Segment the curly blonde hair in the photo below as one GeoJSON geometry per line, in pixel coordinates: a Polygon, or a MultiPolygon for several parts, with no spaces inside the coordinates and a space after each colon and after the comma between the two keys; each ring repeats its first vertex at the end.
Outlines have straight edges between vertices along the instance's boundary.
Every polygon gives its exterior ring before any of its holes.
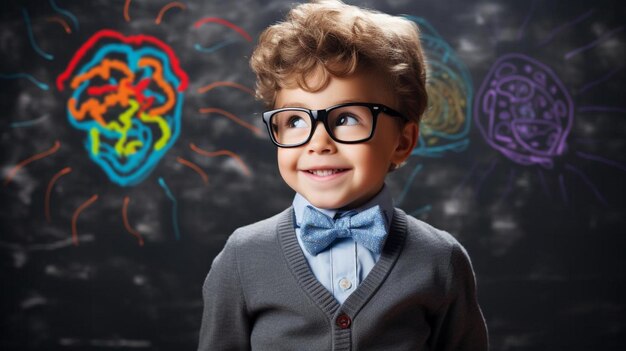
{"type": "Polygon", "coordinates": [[[324,89],[329,83],[331,77],[347,77],[362,69],[372,69],[381,72],[389,81],[400,103],[399,110],[418,124],[427,106],[426,77],[426,64],[415,23],[407,19],[349,5],[336,0],[320,0],[299,5],[291,10],[284,21],[270,26],[261,34],[258,45],[252,55],[250,64],[257,77],[256,90],[257,98],[264,101],[270,109],[274,105],[277,92],[282,88],[297,86],[304,90],[314,92],[324,89]],[[322,73],[321,83],[316,86],[309,86],[309,78],[316,73],[322,73]]]}

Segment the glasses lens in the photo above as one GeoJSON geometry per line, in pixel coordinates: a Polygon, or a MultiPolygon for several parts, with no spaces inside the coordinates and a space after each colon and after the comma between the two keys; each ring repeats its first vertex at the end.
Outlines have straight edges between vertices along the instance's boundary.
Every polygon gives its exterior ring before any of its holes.
{"type": "Polygon", "coordinates": [[[368,106],[349,105],[336,108],[329,111],[328,116],[328,125],[335,138],[341,141],[351,142],[366,139],[371,135],[373,127],[373,122],[374,118],[372,112],[368,106]]]}
{"type": "Polygon", "coordinates": [[[272,115],[270,121],[272,131],[274,138],[279,144],[287,145],[294,145],[302,143],[308,139],[311,129],[311,119],[307,112],[296,110],[283,110],[272,115]]]}

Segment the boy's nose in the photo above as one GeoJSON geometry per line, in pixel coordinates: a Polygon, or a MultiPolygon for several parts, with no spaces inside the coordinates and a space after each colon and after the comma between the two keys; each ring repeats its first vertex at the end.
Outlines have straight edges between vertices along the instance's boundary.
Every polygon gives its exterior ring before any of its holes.
{"type": "Polygon", "coordinates": [[[308,151],[312,153],[318,153],[322,154],[327,153],[332,153],[336,152],[336,146],[334,141],[330,136],[321,122],[316,122],[318,123],[314,132],[310,140],[307,145],[308,151]]]}

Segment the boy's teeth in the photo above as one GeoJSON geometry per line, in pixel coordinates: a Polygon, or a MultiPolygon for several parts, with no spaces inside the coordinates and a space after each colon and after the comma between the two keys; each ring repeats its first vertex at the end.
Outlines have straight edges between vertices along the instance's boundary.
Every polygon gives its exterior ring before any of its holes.
{"type": "Polygon", "coordinates": [[[333,174],[337,173],[341,171],[340,169],[331,169],[333,170],[328,169],[326,170],[310,170],[309,172],[315,175],[320,176],[329,176],[333,174]]]}

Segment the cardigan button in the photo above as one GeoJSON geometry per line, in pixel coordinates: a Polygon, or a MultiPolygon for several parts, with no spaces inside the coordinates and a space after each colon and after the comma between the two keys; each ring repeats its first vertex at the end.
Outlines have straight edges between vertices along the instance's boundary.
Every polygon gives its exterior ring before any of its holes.
{"type": "Polygon", "coordinates": [[[341,329],[345,329],[349,328],[351,324],[351,320],[349,316],[343,313],[339,315],[336,320],[336,325],[341,329]]]}

